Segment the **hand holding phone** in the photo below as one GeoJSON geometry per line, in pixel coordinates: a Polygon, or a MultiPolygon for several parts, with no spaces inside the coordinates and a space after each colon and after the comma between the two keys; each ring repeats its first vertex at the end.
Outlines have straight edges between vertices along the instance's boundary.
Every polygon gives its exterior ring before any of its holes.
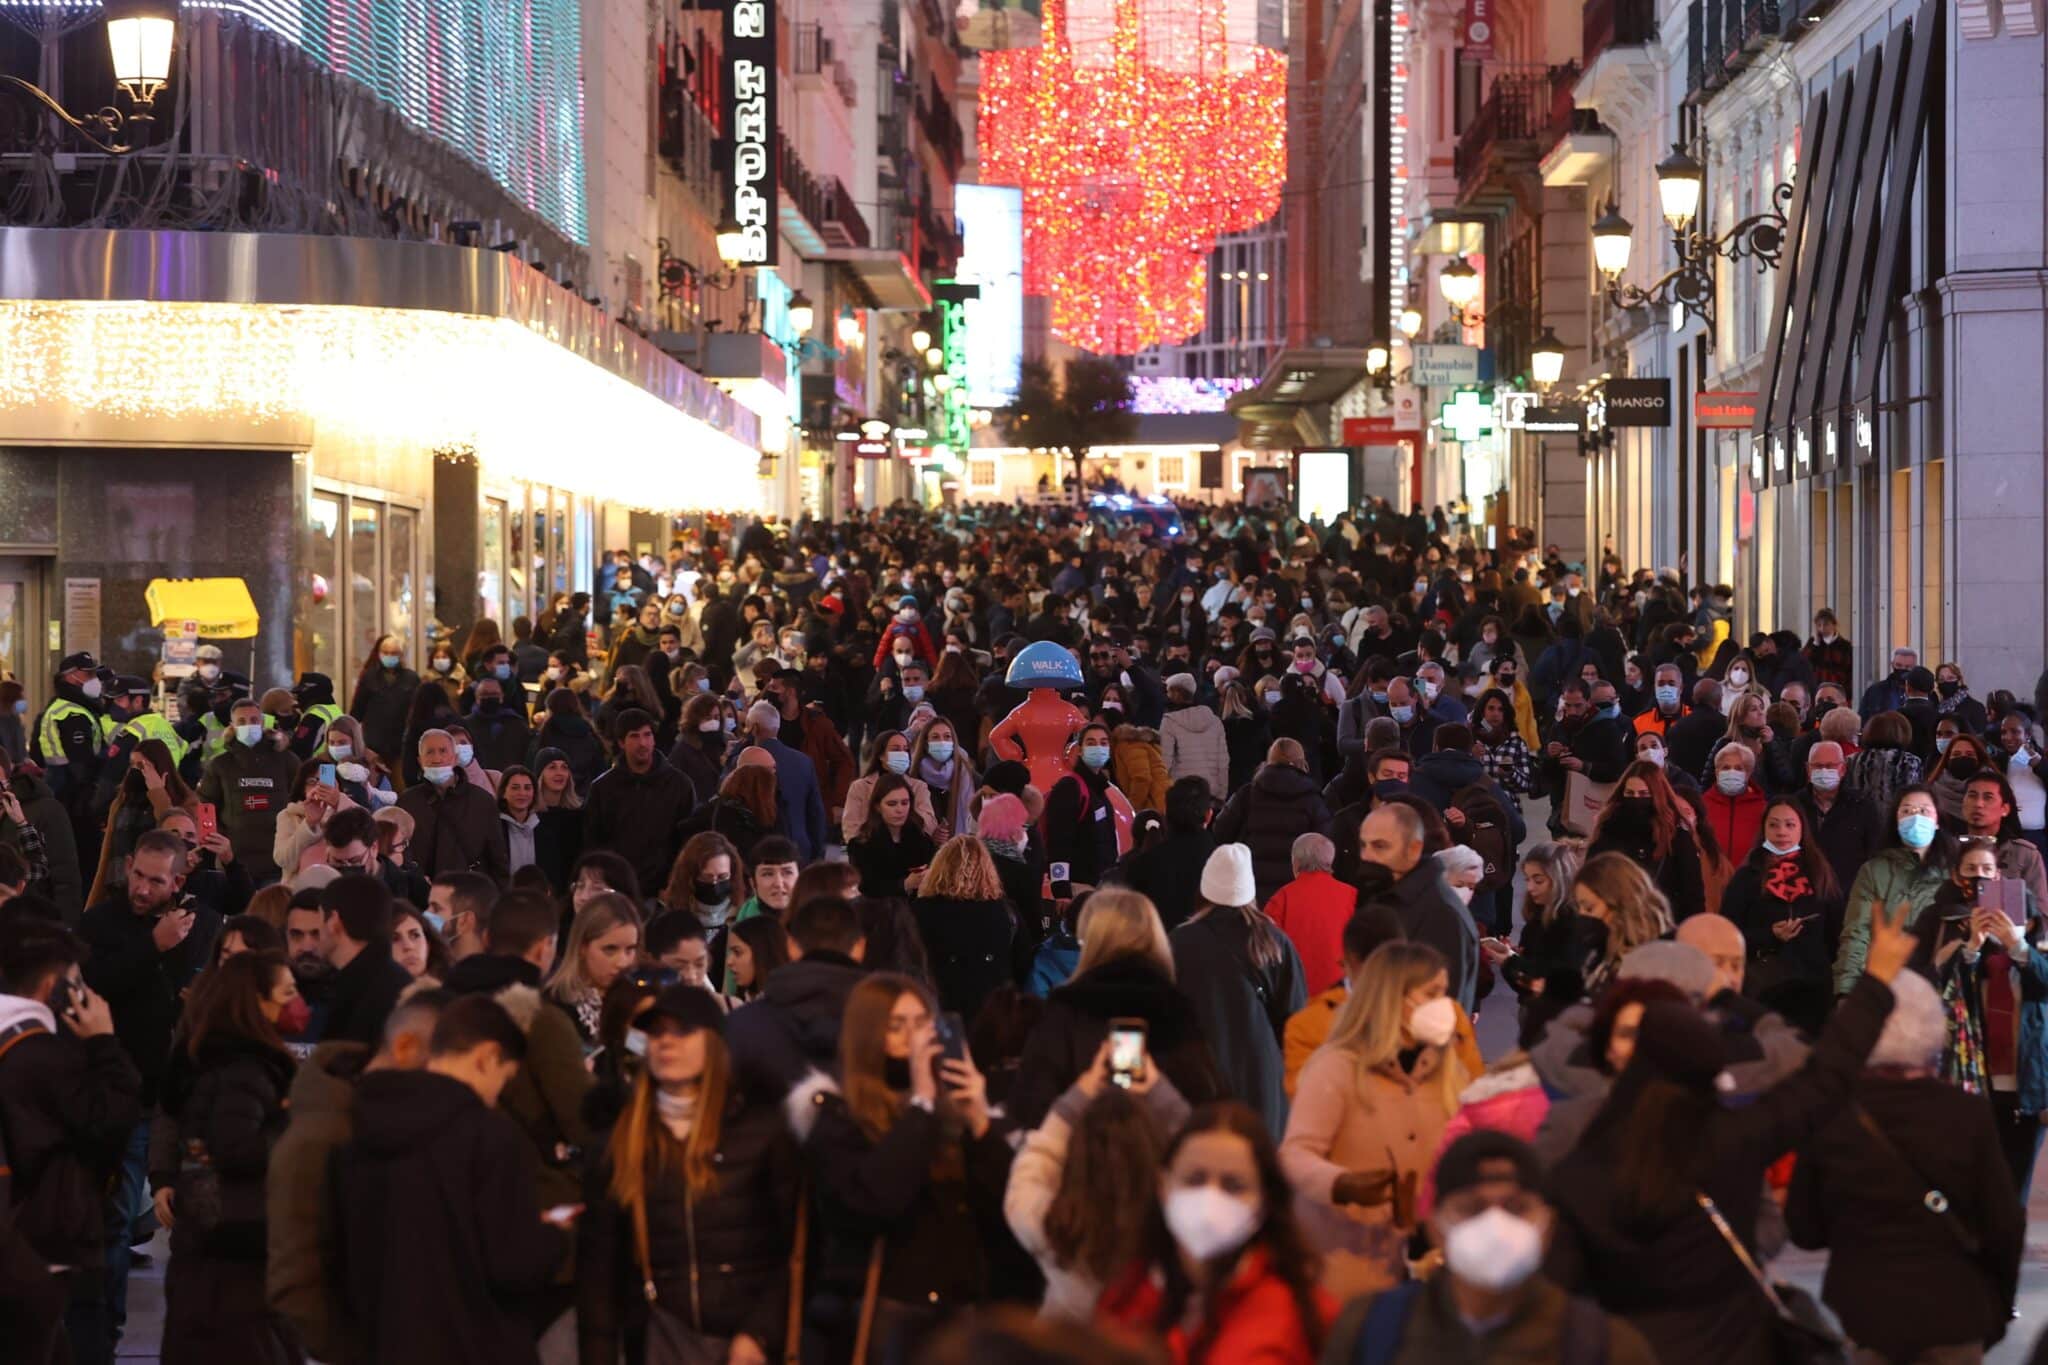
{"type": "Polygon", "coordinates": [[[1138,1018],[1116,1018],[1110,1023],[1108,1069],[1110,1082],[1122,1089],[1132,1089],[1139,1086],[1146,1078],[1148,1071],[1147,1046],[1148,1026],[1145,1020],[1138,1018]]]}
{"type": "Polygon", "coordinates": [[[213,803],[200,803],[197,812],[197,833],[202,843],[210,836],[218,833],[217,808],[213,803]]]}
{"type": "Polygon", "coordinates": [[[324,762],[319,767],[317,773],[318,784],[323,788],[338,789],[338,782],[337,765],[333,762],[324,762]]]}

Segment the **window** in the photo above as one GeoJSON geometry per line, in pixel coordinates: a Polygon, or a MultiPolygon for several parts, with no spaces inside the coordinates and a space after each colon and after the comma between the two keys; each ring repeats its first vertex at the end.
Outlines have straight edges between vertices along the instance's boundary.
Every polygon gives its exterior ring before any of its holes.
{"type": "Polygon", "coordinates": [[[382,508],[378,504],[351,499],[349,526],[349,587],[347,603],[351,644],[347,653],[354,657],[367,657],[381,633],[381,548],[380,533],[382,508]]]}
{"type": "Polygon", "coordinates": [[[421,641],[421,508],[392,503],[374,491],[356,493],[333,487],[317,487],[309,498],[306,551],[308,574],[298,607],[296,653],[301,669],[324,672],[337,679],[350,677],[383,635],[395,635],[415,664],[421,641]]]}
{"type": "Polygon", "coordinates": [[[417,597],[415,580],[417,513],[411,509],[394,506],[389,509],[386,529],[385,608],[385,630],[407,640],[413,638],[417,597]]]}
{"type": "Polygon", "coordinates": [[[997,461],[993,459],[974,459],[969,462],[970,480],[970,488],[977,490],[996,490],[999,486],[997,461]]]}
{"type": "Polygon", "coordinates": [[[480,614],[504,623],[506,530],[508,518],[506,500],[489,496],[483,501],[478,593],[480,614]]]}
{"type": "Polygon", "coordinates": [[[342,657],[340,592],[344,580],[339,560],[339,531],[342,513],[342,499],[336,496],[316,492],[308,502],[308,546],[306,591],[300,606],[298,655],[308,671],[319,671],[337,679],[346,675],[349,662],[342,657]]]}
{"type": "Polygon", "coordinates": [[[1160,455],[1157,460],[1157,483],[1162,488],[1182,488],[1187,485],[1186,455],[1160,455]]]}

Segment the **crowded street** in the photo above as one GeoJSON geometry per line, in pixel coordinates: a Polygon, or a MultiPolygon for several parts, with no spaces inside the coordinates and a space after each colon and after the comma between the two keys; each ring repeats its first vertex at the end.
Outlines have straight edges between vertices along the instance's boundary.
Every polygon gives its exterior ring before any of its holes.
{"type": "Polygon", "coordinates": [[[2013,0],[0,0],[0,1365],[2048,1365],[2048,821],[2048,28],[2013,0]]]}

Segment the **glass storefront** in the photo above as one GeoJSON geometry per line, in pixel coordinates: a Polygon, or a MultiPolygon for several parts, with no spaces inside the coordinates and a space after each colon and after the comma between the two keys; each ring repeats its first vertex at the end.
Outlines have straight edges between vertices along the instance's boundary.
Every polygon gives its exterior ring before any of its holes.
{"type": "Polygon", "coordinates": [[[506,483],[488,485],[482,498],[479,544],[478,601],[480,614],[498,622],[505,636],[511,636],[510,619],[522,615],[537,620],[554,600],[577,591],[590,591],[597,554],[597,499],[541,485],[506,483]]]}
{"type": "Polygon", "coordinates": [[[396,635],[402,642],[409,661],[421,657],[419,598],[423,576],[419,505],[381,492],[316,482],[308,503],[306,535],[307,570],[300,590],[297,615],[296,668],[327,673],[343,692],[383,635],[396,635]]]}

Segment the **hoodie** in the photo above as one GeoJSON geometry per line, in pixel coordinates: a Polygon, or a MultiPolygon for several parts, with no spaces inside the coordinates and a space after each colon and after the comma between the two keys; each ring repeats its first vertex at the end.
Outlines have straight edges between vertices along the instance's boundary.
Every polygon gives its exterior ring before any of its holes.
{"type": "Polygon", "coordinates": [[[454,965],[445,985],[454,994],[488,993],[509,1011],[527,1034],[527,1059],[500,1097],[498,1109],[525,1132],[538,1158],[538,1197],[543,1208],[581,1199],[580,1163],[571,1151],[588,1151],[596,1141],[584,1118],[583,1101],[593,1082],[576,1029],[565,1010],[544,1008],[538,989],[540,971],[524,959],[480,953],[454,965]]]}
{"type": "Polygon", "coordinates": [[[431,1072],[389,1071],[366,1075],[356,1088],[355,1137],[336,1159],[344,1297],[349,1318],[364,1325],[366,1355],[384,1365],[531,1365],[539,1360],[529,1310],[534,1295],[545,1289],[569,1247],[565,1234],[541,1219],[520,1130],[461,1081],[431,1072]]]}
{"type": "Polygon", "coordinates": [[[733,1013],[726,1022],[726,1039],[741,1088],[750,1098],[767,1103],[780,1102],[813,1068],[836,1068],[839,1033],[847,999],[866,971],[849,956],[820,950],[771,971],[760,996],[733,1013]]]}
{"type": "Polygon", "coordinates": [[[339,1212],[331,1198],[332,1159],[353,1137],[356,1084],[371,1056],[370,1048],[354,1043],[322,1043],[296,1072],[289,1095],[290,1122],[272,1149],[266,1186],[268,1239],[266,1280],[270,1307],[291,1323],[311,1357],[333,1365],[352,1365],[366,1358],[354,1325],[349,1322],[327,1268],[339,1262],[339,1212]]]}

